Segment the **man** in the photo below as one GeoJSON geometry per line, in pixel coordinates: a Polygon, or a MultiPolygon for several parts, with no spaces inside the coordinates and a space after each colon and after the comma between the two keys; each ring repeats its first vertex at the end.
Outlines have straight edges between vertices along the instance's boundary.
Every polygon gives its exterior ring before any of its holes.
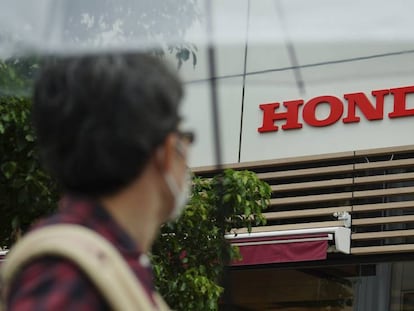
{"type": "MultiPolygon", "coordinates": [[[[127,53],[92,55],[56,59],[46,62],[42,68],[35,84],[33,115],[40,151],[46,166],[62,187],[66,194],[57,213],[36,226],[35,230],[52,224],[77,224],[93,230],[109,241],[118,251],[133,271],[155,308],[154,289],[151,270],[146,255],[156,237],[161,224],[177,216],[185,203],[188,173],[186,163],[186,152],[192,135],[185,135],[178,129],[179,121],[178,109],[182,94],[182,87],[176,76],[156,58],[147,55],[127,53]]],[[[105,299],[78,267],[68,260],[51,256],[34,260],[19,273],[12,285],[7,298],[8,310],[110,310],[109,306],[105,299]]]]}

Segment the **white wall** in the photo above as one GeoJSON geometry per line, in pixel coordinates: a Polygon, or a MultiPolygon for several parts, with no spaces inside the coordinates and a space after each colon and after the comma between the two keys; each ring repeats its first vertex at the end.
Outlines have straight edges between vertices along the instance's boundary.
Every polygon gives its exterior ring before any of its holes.
{"type": "MultiPolygon", "coordinates": [[[[304,124],[302,129],[296,130],[260,133],[256,130],[262,125],[262,112],[259,108],[259,104],[299,99],[306,101],[316,96],[331,95],[342,99],[345,93],[364,92],[375,103],[370,91],[414,85],[414,20],[411,15],[414,8],[414,2],[404,1],[328,1],[324,0],[304,1],[300,0],[282,1],[265,0],[257,1],[227,0],[220,2],[215,0],[216,49],[219,90],[220,120],[224,163],[230,163],[278,158],[382,147],[414,144],[414,117],[390,119],[386,116],[393,108],[393,99],[390,95],[386,97],[383,120],[369,122],[362,115],[359,123],[345,124],[341,121],[331,126],[318,128],[304,124]],[[304,84],[303,91],[299,90],[295,76],[294,65],[297,65],[304,84]],[[295,52],[296,64],[289,53],[288,41],[295,52]],[[246,41],[247,49],[245,84],[243,80],[246,41]],[[232,40],[229,32],[239,30],[232,40]],[[244,100],[242,94],[244,84],[244,100]]],[[[186,83],[186,97],[182,111],[186,118],[185,127],[196,130],[197,140],[192,152],[191,166],[211,165],[215,163],[210,91],[208,80],[208,63],[205,45],[199,45],[198,62],[195,68],[187,62],[180,71],[186,83]]],[[[414,96],[408,96],[407,108],[414,108],[414,96]]],[[[322,117],[326,112],[321,104],[316,113],[322,117]]],[[[195,32],[202,31],[200,24],[195,32]]],[[[345,104],[344,116],[348,112],[345,104]]]]}

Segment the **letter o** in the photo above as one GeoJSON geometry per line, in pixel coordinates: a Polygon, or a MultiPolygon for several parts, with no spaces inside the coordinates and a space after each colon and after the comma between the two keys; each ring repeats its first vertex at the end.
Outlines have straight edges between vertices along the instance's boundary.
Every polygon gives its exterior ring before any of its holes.
{"type": "Polygon", "coordinates": [[[309,125],[316,127],[322,127],[330,125],[338,121],[341,117],[343,113],[343,105],[342,101],[338,98],[333,96],[320,96],[313,98],[307,102],[303,109],[303,120],[309,125]],[[317,119],[315,114],[317,106],[322,103],[328,103],[330,107],[330,112],[327,118],[320,120],[317,119]]]}

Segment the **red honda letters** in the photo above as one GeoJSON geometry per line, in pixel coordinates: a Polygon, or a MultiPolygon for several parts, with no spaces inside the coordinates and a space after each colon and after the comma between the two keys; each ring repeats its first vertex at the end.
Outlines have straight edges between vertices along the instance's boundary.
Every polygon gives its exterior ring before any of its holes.
{"type": "Polygon", "coordinates": [[[346,116],[343,117],[344,111],[344,102],[338,97],[326,95],[312,98],[305,103],[302,99],[282,102],[286,109],[282,112],[277,112],[280,106],[279,102],[263,104],[259,106],[263,113],[263,119],[262,126],[258,128],[259,133],[278,131],[279,127],[276,122],[282,123],[281,127],[283,130],[300,129],[303,125],[299,119],[299,114],[302,109],[302,118],[305,123],[311,126],[318,127],[322,127],[331,125],[337,122],[342,118],[342,123],[351,123],[360,122],[360,116],[357,115],[356,106],[368,121],[377,120],[382,120],[384,117],[384,100],[385,96],[393,96],[393,111],[387,114],[389,118],[397,118],[410,116],[414,116],[414,108],[407,108],[406,101],[407,94],[414,93],[414,86],[403,87],[372,91],[371,93],[375,98],[375,103],[372,103],[365,94],[361,92],[345,94],[343,96],[347,105],[347,109],[346,116]],[[322,119],[318,119],[316,115],[316,110],[319,104],[329,104],[329,115],[322,119]]]}

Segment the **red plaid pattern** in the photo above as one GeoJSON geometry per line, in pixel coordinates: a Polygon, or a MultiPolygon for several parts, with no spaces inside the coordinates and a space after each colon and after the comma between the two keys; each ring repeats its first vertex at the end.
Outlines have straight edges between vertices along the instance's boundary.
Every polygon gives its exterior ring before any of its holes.
{"type": "MultiPolygon", "coordinates": [[[[70,310],[77,311],[110,310],[110,307],[91,282],[77,267],[67,260],[55,257],[46,257],[34,261],[22,270],[13,283],[7,301],[9,311],[23,311],[70,310]]],[[[57,214],[39,223],[35,228],[56,224],[66,223],[83,225],[97,232],[108,240],[117,248],[141,282],[154,304],[153,295],[154,291],[153,276],[150,266],[145,266],[145,260],[140,260],[142,255],[126,232],[113,220],[104,208],[95,202],[84,199],[71,197],[62,200],[61,209],[57,214]]]]}

